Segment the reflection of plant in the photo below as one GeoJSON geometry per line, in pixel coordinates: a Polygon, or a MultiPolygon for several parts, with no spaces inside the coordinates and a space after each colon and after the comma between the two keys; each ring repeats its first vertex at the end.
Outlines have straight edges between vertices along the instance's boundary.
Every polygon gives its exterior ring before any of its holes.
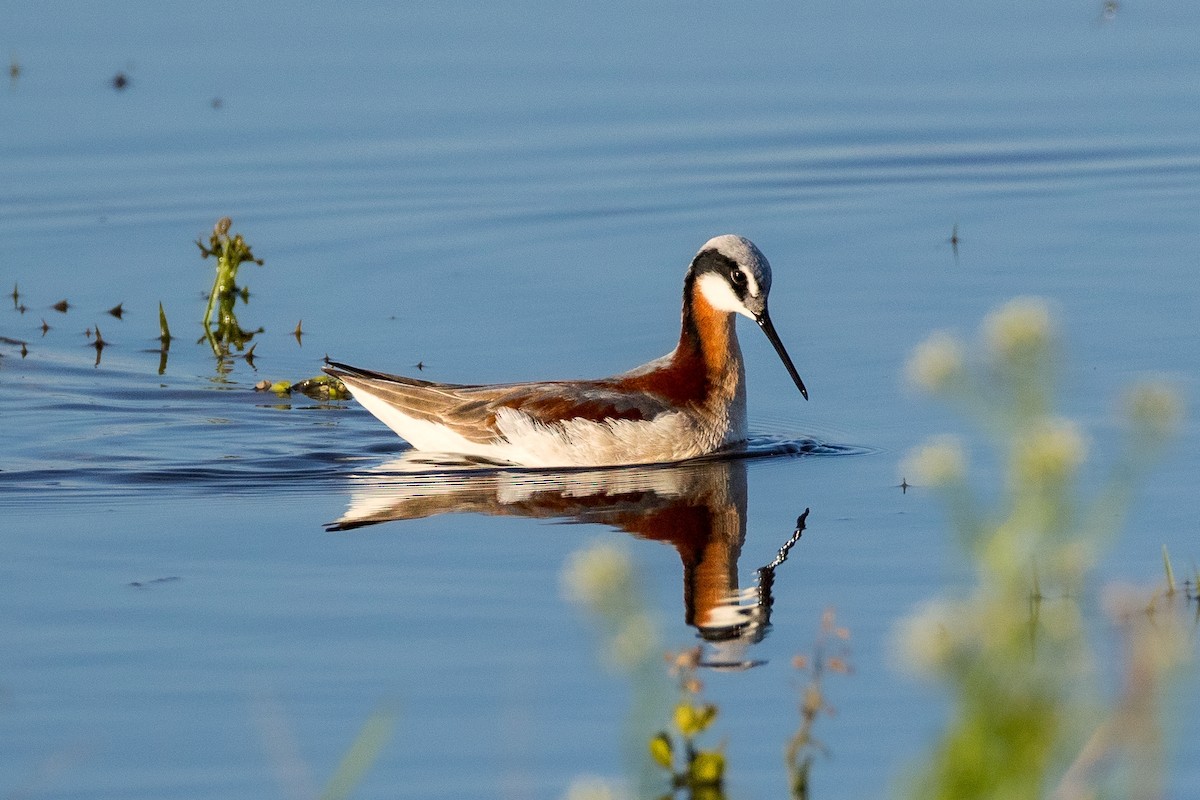
{"type": "Polygon", "coordinates": [[[230,217],[223,217],[215,224],[207,247],[200,241],[196,242],[204,258],[214,255],[217,259],[216,274],[203,320],[205,336],[218,359],[228,355],[230,344],[240,350],[261,330],[249,331],[242,329],[238,323],[234,309],[237,297],[241,297],[243,303],[248,302],[249,294],[248,289],[236,285],[237,272],[241,264],[248,261],[262,265],[263,261],[254,257],[249,246],[240,234],[229,237],[231,222],[230,217]],[[218,311],[215,329],[211,326],[214,308],[218,311]]]}
{"type": "Polygon", "coordinates": [[[670,657],[672,674],[678,678],[680,698],[674,709],[673,720],[676,733],[661,731],[650,740],[649,750],[654,761],[670,774],[673,791],[685,790],[688,798],[704,798],[708,800],[722,800],[725,796],[723,790],[725,759],[720,749],[703,749],[697,746],[696,740],[715,720],[718,710],[714,704],[701,702],[699,698],[703,685],[696,675],[702,649],[697,647],[670,657]]]}
{"type": "MultiPolygon", "coordinates": [[[[967,598],[934,602],[903,622],[898,641],[911,666],[945,684],[954,696],[953,721],[914,778],[910,794],[923,798],[1038,797],[1046,793],[1077,758],[1090,729],[1105,727],[1095,712],[1100,704],[1088,680],[1091,666],[1078,598],[1100,547],[1114,532],[1138,477],[1178,423],[1181,412],[1174,394],[1162,385],[1148,384],[1132,391],[1128,403],[1128,446],[1096,502],[1079,504],[1075,489],[1078,472],[1086,457],[1086,441],[1077,425],[1054,414],[1052,392],[1058,349],[1052,316],[1045,302],[1022,298],[993,313],[985,322],[983,356],[970,362],[966,347],[950,334],[937,333],[917,348],[907,370],[913,382],[961,407],[981,421],[1001,455],[1005,488],[998,507],[987,511],[966,483],[966,451],[957,439],[942,437],[919,449],[902,472],[942,491],[954,528],[975,561],[977,585],[967,598]]],[[[1128,676],[1153,695],[1175,658],[1143,659],[1131,655],[1128,676]]],[[[1153,765],[1132,745],[1125,750],[1133,776],[1127,796],[1138,796],[1135,784],[1152,785],[1153,765]]],[[[1152,704],[1141,703],[1144,736],[1158,735],[1152,704]]],[[[1071,797],[1095,796],[1093,790],[1073,793],[1071,797]]]]}
{"type": "Polygon", "coordinates": [[[823,690],[823,679],[826,671],[845,674],[850,672],[848,642],[850,633],[847,628],[837,626],[834,610],[827,608],[822,617],[820,632],[810,656],[797,655],[793,662],[797,669],[808,673],[809,680],[802,692],[800,705],[801,725],[786,747],[785,760],[788,771],[791,796],[797,800],[807,800],[810,796],[810,775],[814,750],[825,751],[824,745],[811,734],[816,720],[822,712],[833,713],[826,700],[823,690]]]}

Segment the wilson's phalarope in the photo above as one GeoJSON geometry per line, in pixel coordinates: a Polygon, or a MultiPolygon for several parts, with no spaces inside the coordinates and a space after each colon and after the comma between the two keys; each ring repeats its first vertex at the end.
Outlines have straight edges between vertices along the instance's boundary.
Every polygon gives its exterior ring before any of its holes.
{"type": "Polygon", "coordinates": [[[705,455],[746,442],[747,433],[744,367],[734,325],[734,313],[751,318],[763,329],[804,398],[808,393],[768,316],[767,300],[772,278],[769,262],[752,242],[740,236],[722,235],[708,241],[692,261],[685,278],[680,340],[673,352],[623,374],[604,379],[485,385],[461,385],[432,382],[367,370],[331,362],[324,371],[341,379],[359,403],[417,449],[478,457],[530,467],[569,467],[674,462],[705,455]]]}

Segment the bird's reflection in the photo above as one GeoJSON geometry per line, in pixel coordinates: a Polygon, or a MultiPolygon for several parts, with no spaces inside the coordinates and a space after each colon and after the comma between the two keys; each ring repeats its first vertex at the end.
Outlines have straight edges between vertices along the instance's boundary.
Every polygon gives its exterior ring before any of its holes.
{"type": "Polygon", "coordinates": [[[672,544],[681,558],[685,622],[696,629],[707,646],[702,663],[711,668],[744,669],[762,663],[751,658],[748,650],[769,631],[774,573],[803,532],[808,509],[797,519],[796,528],[772,563],[757,569],[755,586],[739,588],[738,563],[746,531],[747,479],[744,459],[705,460],[673,465],[547,472],[429,461],[428,456],[411,450],[402,457],[355,477],[358,485],[342,518],[326,526],[327,530],[343,531],[389,521],[416,519],[455,511],[608,525],[638,537],[672,544]]]}

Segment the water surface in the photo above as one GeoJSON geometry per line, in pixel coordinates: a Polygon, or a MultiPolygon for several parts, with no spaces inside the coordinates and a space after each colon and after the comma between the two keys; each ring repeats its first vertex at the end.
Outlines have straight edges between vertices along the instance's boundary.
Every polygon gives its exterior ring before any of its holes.
{"type": "MultiPolygon", "coordinates": [[[[840,713],[817,730],[833,755],[816,763],[816,796],[880,797],[939,728],[939,698],[895,668],[888,632],[907,608],[968,577],[930,492],[900,489],[899,457],[925,436],[961,423],[903,388],[900,369],[908,350],[934,328],[971,331],[985,312],[1016,294],[1047,295],[1058,307],[1066,342],[1061,406],[1088,428],[1098,463],[1114,450],[1117,389],[1147,371],[1164,373],[1195,398],[1199,373],[1197,246],[1200,215],[1200,29],[1188,3],[1124,4],[1107,20],[1101,4],[880,4],[870,12],[836,3],[727,8],[373,9],[211,4],[193,10],[129,1],[86,10],[46,3],[7,8],[0,47],[21,69],[0,95],[0,286],[19,295],[0,315],[0,505],[1,787],[19,796],[230,797],[296,796],[287,786],[323,783],[373,708],[398,708],[396,734],[358,796],[560,797],[576,774],[621,775],[627,685],[597,662],[593,633],[560,594],[558,573],[569,554],[598,537],[628,546],[671,646],[690,646],[700,633],[696,600],[752,589],[808,507],[807,528],[773,576],[769,630],[741,652],[756,667],[704,676],[728,740],[731,797],[783,796],[782,746],[797,724],[791,656],[808,649],[827,606],[852,630],[856,674],[828,687],[840,713]],[[254,392],[255,382],[312,377],[324,357],[441,380],[471,382],[606,376],[667,352],[677,336],[681,278],[696,247],[725,231],[752,237],[773,263],[772,316],[813,397],[804,404],[758,331],[742,328],[756,441],[819,442],[854,454],[796,454],[669,469],[546,485],[511,476],[433,483],[422,497],[458,490],[455,505],[347,531],[324,530],[356,508],[393,509],[413,488],[388,467],[403,445],[358,406],[254,392]],[[212,268],[193,245],[225,214],[267,264],[243,267],[242,324],[262,328],[253,358],[220,370],[197,337],[212,268]],[[733,497],[738,525],[708,535],[712,553],[631,527],[650,509],[708,509],[733,497]],[[162,301],[176,338],[160,373],[157,304],[162,301]],[[721,563],[722,591],[696,592],[695,565],[721,563]],[[278,775],[290,745],[307,770],[278,775]]],[[[1155,582],[1164,542],[1183,566],[1196,559],[1194,499],[1200,441],[1194,420],[1144,490],[1099,579],[1155,582]]],[[[1173,797],[1200,783],[1195,682],[1188,677],[1171,699],[1177,746],[1168,771],[1173,797]]]]}

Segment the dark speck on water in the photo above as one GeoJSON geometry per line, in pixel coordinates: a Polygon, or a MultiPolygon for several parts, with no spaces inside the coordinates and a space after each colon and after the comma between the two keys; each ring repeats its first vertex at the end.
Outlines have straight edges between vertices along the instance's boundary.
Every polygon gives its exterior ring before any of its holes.
{"type": "Polygon", "coordinates": [[[142,581],[132,581],[127,585],[134,588],[148,588],[157,585],[179,581],[181,580],[181,576],[168,576],[142,581]]]}

